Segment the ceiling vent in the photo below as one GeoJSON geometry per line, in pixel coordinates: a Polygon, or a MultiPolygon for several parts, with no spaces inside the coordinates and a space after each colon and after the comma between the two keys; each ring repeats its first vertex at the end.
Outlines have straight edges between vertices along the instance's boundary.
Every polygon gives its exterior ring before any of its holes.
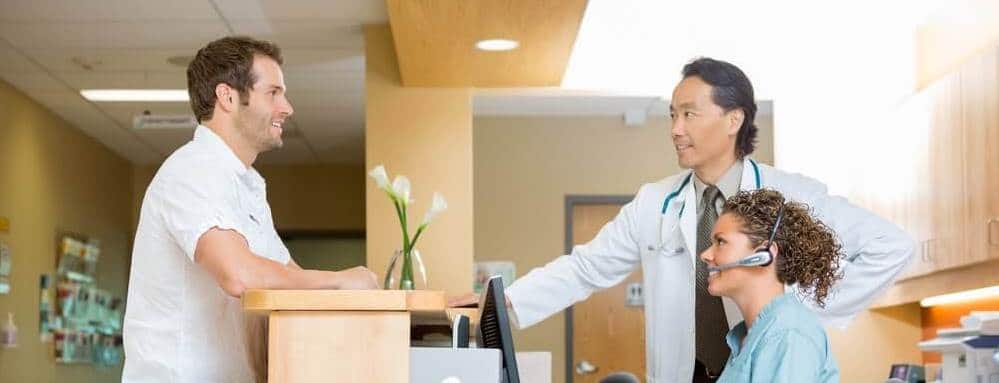
{"type": "Polygon", "coordinates": [[[133,117],[133,128],[138,130],[159,129],[183,129],[192,130],[199,124],[193,115],[167,115],[145,114],[133,117]]]}

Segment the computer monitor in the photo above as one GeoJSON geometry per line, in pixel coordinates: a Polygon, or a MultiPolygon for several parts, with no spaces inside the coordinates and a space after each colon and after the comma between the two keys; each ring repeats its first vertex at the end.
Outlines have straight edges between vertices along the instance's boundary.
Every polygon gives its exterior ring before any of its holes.
{"type": "Polygon", "coordinates": [[[519,376],[506,302],[503,282],[501,276],[493,276],[488,281],[479,302],[480,319],[477,328],[478,342],[479,348],[491,348],[500,350],[502,361],[502,383],[519,383],[519,376]]]}

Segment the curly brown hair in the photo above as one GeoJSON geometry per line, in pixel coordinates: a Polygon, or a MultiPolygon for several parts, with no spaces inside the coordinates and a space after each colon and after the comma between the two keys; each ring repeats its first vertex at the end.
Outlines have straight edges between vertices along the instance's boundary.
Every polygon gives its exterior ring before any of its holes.
{"type": "Polygon", "coordinates": [[[739,218],[742,224],[742,232],[749,237],[754,246],[762,246],[769,237],[777,217],[779,208],[783,205],[783,216],[774,240],[778,247],[778,254],[775,260],[778,281],[788,285],[797,284],[801,293],[814,301],[819,307],[823,307],[833,284],[842,277],[839,264],[842,248],[832,230],[819,220],[812,217],[810,210],[806,205],[797,202],[786,200],[780,192],[768,189],[760,189],[751,191],[742,191],[727,200],[723,208],[723,214],[730,213],[739,218]]]}

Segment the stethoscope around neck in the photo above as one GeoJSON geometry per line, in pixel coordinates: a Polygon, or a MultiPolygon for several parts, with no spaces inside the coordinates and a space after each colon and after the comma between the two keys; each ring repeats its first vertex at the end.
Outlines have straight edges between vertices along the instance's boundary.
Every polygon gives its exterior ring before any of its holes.
{"type": "MultiPolygon", "coordinates": [[[[679,186],[665,197],[662,207],[658,230],[658,248],[654,248],[650,245],[648,249],[657,251],[662,255],[666,255],[669,251],[664,240],[663,227],[670,204],[684,189],[691,181],[694,172],[690,171],[679,186]]],[[[762,188],[761,181],[760,171],[756,162],[751,159],[747,159],[753,168],[756,189],[762,188]]],[[[686,206],[685,200],[681,206],[677,215],[678,220],[682,215],[686,206]]],[[[677,253],[683,250],[678,248],[677,253]]],[[[752,256],[747,258],[752,258],[752,256]]]]}

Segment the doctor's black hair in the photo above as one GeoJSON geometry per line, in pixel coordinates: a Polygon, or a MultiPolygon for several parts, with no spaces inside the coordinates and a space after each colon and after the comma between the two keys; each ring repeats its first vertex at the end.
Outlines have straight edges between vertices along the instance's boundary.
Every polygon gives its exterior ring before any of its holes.
{"type": "Polygon", "coordinates": [[[706,57],[702,57],[694,60],[684,66],[682,70],[683,79],[695,76],[712,86],[712,101],[727,112],[740,108],[744,114],[744,119],[737,134],[735,148],[737,158],[744,158],[755,150],[758,129],[755,124],[755,116],[757,111],[752,84],[744,72],[731,63],[706,57]]]}

